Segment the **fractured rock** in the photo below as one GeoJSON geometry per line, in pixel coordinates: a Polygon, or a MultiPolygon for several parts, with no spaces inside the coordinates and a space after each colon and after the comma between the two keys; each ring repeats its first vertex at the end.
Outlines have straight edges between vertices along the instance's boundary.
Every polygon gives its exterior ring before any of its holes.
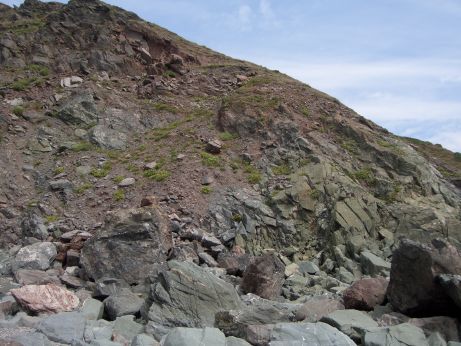
{"type": "Polygon", "coordinates": [[[51,263],[57,254],[55,245],[49,242],[40,242],[21,248],[16,255],[13,264],[13,271],[21,269],[45,270],[49,268],[51,263]]]}
{"type": "Polygon", "coordinates": [[[350,287],[343,292],[343,298],[346,309],[353,309],[371,311],[376,305],[380,305],[385,301],[387,287],[389,282],[384,278],[378,277],[376,278],[368,278],[357,281],[350,287]]]}

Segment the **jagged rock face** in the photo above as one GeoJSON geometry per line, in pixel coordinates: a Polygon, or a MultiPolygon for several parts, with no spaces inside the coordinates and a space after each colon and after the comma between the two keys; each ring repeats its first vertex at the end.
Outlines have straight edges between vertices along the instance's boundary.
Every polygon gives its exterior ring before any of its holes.
{"type": "Polygon", "coordinates": [[[172,245],[172,238],[168,223],[163,214],[154,208],[145,208],[134,210],[122,210],[110,213],[106,220],[105,229],[98,235],[86,243],[82,250],[81,264],[90,278],[97,280],[105,277],[109,277],[122,279],[131,284],[144,282],[146,278],[158,271],[167,258],[167,254],[172,245]]]}

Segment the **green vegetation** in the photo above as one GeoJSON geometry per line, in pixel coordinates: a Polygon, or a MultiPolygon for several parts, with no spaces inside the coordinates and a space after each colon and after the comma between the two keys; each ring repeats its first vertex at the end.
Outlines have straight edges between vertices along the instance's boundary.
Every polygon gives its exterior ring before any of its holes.
{"type": "Polygon", "coordinates": [[[318,190],[313,189],[313,190],[310,191],[310,195],[313,199],[318,200],[320,198],[321,194],[322,193],[318,190]]]}
{"type": "Polygon", "coordinates": [[[82,141],[83,142],[76,143],[76,144],[72,146],[72,151],[76,152],[89,151],[93,148],[93,146],[92,144],[88,142],[82,141]]]}
{"type": "Polygon", "coordinates": [[[91,183],[87,182],[74,189],[74,192],[80,195],[81,194],[82,194],[86,191],[94,187],[93,186],[91,183]]]}
{"type": "Polygon", "coordinates": [[[368,185],[373,185],[377,182],[370,167],[365,167],[353,173],[352,174],[351,176],[357,180],[364,182],[368,185]]]}
{"type": "Polygon", "coordinates": [[[153,180],[158,181],[156,182],[161,182],[169,178],[171,174],[170,173],[170,172],[164,169],[161,169],[156,167],[155,169],[146,170],[144,173],[144,176],[153,180]]]}
{"type": "Polygon", "coordinates": [[[273,167],[272,170],[273,173],[278,176],[289,175],[291,172],[291,170],[289,166],[285,164],[283,165],[281,165],[273,167]]]}
{"type": "Polygon", "coordinates": [[[358,144],[355,140],[351,139],[347,140],[345,140],[341,143],[341,147],[345,150],[354,155],[358,154],[359,150],[359,148],[358,144]]]}
{"type": "Polygon", "coordinates": [[[16,91],[23,91],[33,86],[41,86],[43,83],[43,79],[38,77],[32,77],[28,78],[22,78],[17,80],[10,85],[11,88],[16,91]]]}
{"type": "Polygon", "coordinates": [[[200,157],[201,155],[202,164],[209,167],[219,167],[221,164],[220,158],[217,156],[210,154],[206,152],[201,152],[200,157]]]}
{"type": "Polygon", "coordinates": [[[6,29],[18,35],[36,32],[37,31],[46,24],[44,20],[39,18],[34,18],[36,19],[24,19],[16,20],[6,29]]]}
{"type": "Polygon", "coordinates": [[[395,186],[392,192],[387,195],[384,199],[386,203],[390,204],[396,201],[399,193],[400,193],[402,189],[400,185],[396,185],[398,186],[395,186]]]}
{"type": "Polygon", "coordinates": [[[453,155],[453,156],[456,161],[461,162],[461,153],[459,152],[455,152],[453,155]]]}
{"type": "Polygon", "coordinates": [[[171,78],[175,78],[176,77],[176,73],[174,71],[168,70],[164,72],[163,75],[165,77],[171,78]]]}
{"type": "Polygon", "coordinates": [[[104,164],[100,167],[102,168],[96,168],[92,170],[90,174],[94,177],[97,178],[102,178],[107,176],[111,170],[112,168],[112,166],[110,162],[104,162],[104,164]]]}
{"type": "Polygon", "coordinates": [[[159,141],[169,136],[172,131],[178,127],[181,123],[180,121],[175,121],[162,128],[157,128],[152,130],[152,135],[151,139],[156,140],[154,141],[159,141]]]}
{"type": "Polygon", "coordinates": [[[248,174],[247,178],[248,182],[252,184],[256,184],[260,182],[262,179],[262,175],[260,171],[250,164],[245,164],[244,167],[244,172],[248,174]]]}
{"type": "Polygon", "coordinates": [[[117,176],[113,178],[114,183],[118,184],[122,182],[124,179],[124,177],[122,176],[117,176]]]}
{"type": "Polygon", "coordinates": [[[305,117],[309,117],[310,115],[309,109],[307,107],[303,107],[301,108],[301,112],[305,117]]]}
{"type": "Polygon", "coordinates": [[[178,109],[172,105],[171,105],[164,103],[159,102],[153,104],[153,108],[158,111],[164,111],[175,114],[178,113],[178,109]]]}
{"type": "Polygon", "coordinates": [[[117,189],[113,194],[113,199],[114,197],[115,201],[121,201],[125,199],[125,194],[123,190],[121,189],[117,189]]]}
{"type": "Polygon", "coordinates": [[[235,222],[241,222],[243,218],[242,215],[238,214],[233,214],[232,219],[235,222]]]}
{"type": "Polygon", "coordinates": [[[48,67],[36,64],[32,64],[27,66],[27,70],[37,73],[42,76],[44,77],[48,76],[50,72],[48,67]]]}
{"type": "Polygon", "coordinates": [[[47,224],[52,223],[58,221],[58,216],[54,215],[47,215],[45,218],[45,223],[47,224]]]}
{"type": "Polygon", "coordinates": [[[219,134],[219,136],[220,140],[224,141],[228,141],[233,140],[240,137],[239,136],[238,134],[231,133],[226,131],[219,134]]]}
{"type": "Polygon", "coordinates": [[[21,118],[24,114],[24,108],[20,106],[16,106],[12,109],[12,113],[17,116],[21,116],[21,118]]]}
{"type": "Polygon", "coordinates": [[[204,186],[201,188],[201,192],[204,194],[209,194],[214,190],[209,186],[204,186]]]}
{"type": "Polygon", "coordinates": [[[54,174],[56,175],[64,173],[65,169],[65,168],[61,166],[56,168],[55,167],[54,174]]]}

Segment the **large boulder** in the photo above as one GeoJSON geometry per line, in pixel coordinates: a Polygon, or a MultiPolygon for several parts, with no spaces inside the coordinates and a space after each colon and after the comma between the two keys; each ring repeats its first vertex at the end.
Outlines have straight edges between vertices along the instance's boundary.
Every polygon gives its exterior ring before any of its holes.
{"type": "Polygon", "coordinates": [[[346,309],[353,309],[369,311],[373,310],[376,305],[380,305],[385,301],[387,287],[389,282],[384,278],[378,277],[376,278],[368,278],[357,281],[343,292],[343,298],[346,309]]]}
{"type": "Polygon", "coordinates": [[[180,345],[189,346],[214,345],[219,346],[226,346],[226,338],[224,334],[218,329],[214,328],[206,328],[202,329],[196,328],[189,328],[179,327],[171,330],[162,341],[162,346],[182,346],[180,345]]]}
{"type": "Polygon", "coordinates": [[[91,142],[103,148],[108,149],[113,149],[117,150],[126,149],[127,135],[123,133],[109,128],[102,125],[97,125],[92,128],[89,132],[89,137],[91,142]]]}
{"type": "Polygon", "coordinates": [[[171,261],[167,263],[170,270],[161,272],[151,291],[152,304],[148,312],[149,326],[156,337],[163,335],[170,329],[176,327],[214,327],[215,315],[219,311],[239,309],[242,305],[234,286],[220,279],[206,270],[190,262],[171,261]]]}
{"type": "Polygon", "coordinates": [[[118,317],[126,315],[134,315],[138,314],[141,308],[144,303],[144,300],[129,290],[125,289],[120,292],[114,295],[110,296],[104,300],[104,306],[108,317],[112,320],[114,320],[118,317]]]}
{"type": "Polygon", "coordinates": [[[48,337],[51,341],[68,344],[73,344],[79,341],[83,341],[85,325],[85,317],[81,313],[75,312],[63,312],[58,314],[52,315],[39,322],[37,329],[48,337]]]}
{"type": "Polygon", "coordinates": [[[424,333],[421,329],[410,324],[404,323],[396,326],[381,328],[377,328],[367,331],[364,336],[362,342],[363,346],[429,346],[424,333]]]}
{"type": "Polygon", "coordinates": [[[391,263],[388,262],[368,251],[363,251],[360,256],[360,262],[362,267],[363,273],[372,276],[388,276],[391,268],[391,263]]]}
{"type": "Polygon", "coordinates": [[[68,124],[75,125],[90,126],[95,125],[98,120],[98,116],[97,111],[92,93],[89,91],[77,91],[67,98],[62,100],[61,104],[58,109],[56,115],[63,121],[68,124]]]}
{"type": "Polygon", "coordinates": [[[327,296],[314,296],[304,303],[302,305],[298,310],[295,317],[297,321],[310,322],[316,322],[331,313],[338,310],[342,310],[346,307],[338,300],[327,296]]]}
{"type": "Polygon", "coordinates": [[[271,333],[269,346],[285,346],[289,345],[298,346],[321,346],[325,345],[334,346],[354,346],[356,345],[349,337],[338,330],[322,322],[316,323],[283,323],[277,324],[271,333]]]}
{"type": "Polygon", "coordinates": [[[36,313],[54,313],[67,311],[71,311],[77,308],[80,302],[78,297],[72,292],[54,284],[50,284],[46,285],[27,285],[16,289],[12,289],[11,293],[19,304],[27,310],[36,313]]]}
{"type": "Polygon", "coordinates": [[[263,298],[272,299],[280,295],[285,275],[284,277],[285,265],[274,255],[262,255],[264,256],[255,257],[251,263],[248,266],[243,274],[243,279],[241,285],[241,289],[246,293],[253,293],[263,298]]]}
{"type": "Polygon", "coordinates": [[[122,279],[130,284],[140,283],[158,270],[167,259],[167,254],[172,246],[172,238],[167,218],[156,208],[139,208],[141,209],[123,210],[108,213],[104,229],[96,236],[87,241],[82,250],[80,261],[88,276],[95,280],[109,277],[122,279]]]}
{"type": "Polygon", "coordinates": [[[21,269],[43,270],[47,270],[57,254],[56,247],[53,243],[47,242],[40,242],[21,248],[16,255],[12,265],[14,271],[21,269]]]}
{"type": "Polygon", "coordinates": [[[393,253],[391,275],[387,295],[391,304],[396,310],[408,315],[416,317],[440,315],[456,315],[456,305],[436,279],[439,274],[453,274],[457,275],[461,274],[461,254],[455,247],[443,240],[436,239],[429,245],[425,245],[408,240],[402,241],[399,248],[393,253]]]}

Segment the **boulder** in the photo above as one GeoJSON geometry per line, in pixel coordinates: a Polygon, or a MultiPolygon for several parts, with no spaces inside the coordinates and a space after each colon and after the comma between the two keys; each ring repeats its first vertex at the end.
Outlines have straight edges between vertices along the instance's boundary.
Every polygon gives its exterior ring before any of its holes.
{"type": "Polygon", "coordinates": [[[87,320],[98,320],[102,318],[104,311],[104,304],[98,300],[91,298],[87,298],[84,302],[82,307],[80,311],[87,320]]]}
{"type": "Polygon", "coordinates": [[[18,283],[22,285],[37,285],[54,284],[59,285],[60,281],[56,274],[52,273],[45,272],[40,270],[20,269],[15,272],[15,278],[18,283]]]}
{"type": "Polygon", "coordinates": [[[388,277],[391,267],[391,263],[387,262],[381,258],[367,251],[363,251],[360,256],[360,261],[362,268],[363,273],[372,276],[383,276],[388,277]]]}
{"type": "Polygon", "coordinates": [[[368,311],[373,310],[376,305],[380,305],[385,301],[387,287],[389,282],[384,278],[380,277],[368,278],[357,281],[350,287],[343,292],[343,298],[346,309],[352,309],[368,311]]]}
{"type": "Polygon", "coordinates": [[[12,265],[14,271],[21,269],[47,270],[57,254],[56,248],[54,244],[49,242],[39,242],[28,246],[21,248],[16,255],[12,265]]]}
{"type": "Polygon", "coordinates": [[[339,300],[327,297],[328,296],[319,296],[317,297],[312,297],[299,308],[296,314],[295,318],[297,321],[310,322],[316,322],[331,313],[338,310],[343,310],[345,307],[339,300]]]}
{"type": "Polygon", "coordinates": [[[121,150],[126,148],[127,136],[123,133],[109,128],[102,125],[95,126],[88,132],[90,141],[95,144],[101,147],[106,149],[110,149],[121,150]]]}
{"type": "Polygon", "coordinates": [[[126,315],[134,315],[138,314],[141,308],[145,301],[137,295],[131,292],[130,290],[125,289],[120,292],[114,295],[110,296],[104,300],[104,305],[106,313],[110,320],[114,320],[118,317],[126,315]]]}
{"type": "Polygon", "coordinates": [[[456,341],[460,341],[460,335],[458,329],[459,321],[455,318],[443,316],[433,316],[435,317],[419,318],[412,318],[405,322],[420,328],[424,331],[425,335],[429,335],[436,332],[440,333],[444,338],[446,340],[456,341]]]}
{"type": "Polygon", "coordinates": [[[79,91],[74,93],[66,99],[61,100],[61,105],[57,111],[57,116],[63,121],[68,124],[75,125],[93,126],[98,120],[98,116],[92,93],[89,91],[79,91]]]}
{"type": "Polygon", "coordinates": [[[44,334],[52,341],[60,343],[71,344],[83,340],[85,325],[85,318],[81,313],[75,312],[62,312],[48,317],[42,320],[37,326],[37,330],[44,334]]]}
{"type": "Polygon", "coordinates": [[[437,279],[438,282],[442,287],[445,292],[453,301],[460,310],[461,308],[461,275],[440,274],[437,279]]]}
{"type": "Polygon", "coordinates": [[[2,341],[0,340],[1,345],[8,346],[52,346],[52,345],[49,339],[44,335],[40,333],[36,332],[25,332],[15,336],[12,339],[14,343],[10,344],[6,343],[6,344],[1,343],[2,341]]]}
{"type": "Polygon", "coordinates": [[[220,141],[215,139],[216,140],[210,140],[207,144],[205,150],[210,153],[213,154],[218,154],[221,152],[222,144],[220,141]]]}
{"type": "Polygon", "coordinates": [[[132,341],[131,346],[160,346],[160,343],[159,343],[152,337],[146,334],[140,334],[136,336],[135,336],[132,341]]]}
{"type": "Polygon", "coordinates": [[[142,282],[157,271],[167,259],[167,254],[172,246],[172,239],[168,219],[157,209],[152,207],[129,210],[122,210],[109,213],[103,230],[86,242],[81,252],[80,262],[89,277],[97,280],[107,277],[122,279],[129,284],[133,284],[142,282]]]}
{"type": "Polygon", "coordinates": [[[234,287],[230,284],[220,279],[204,269],[190,262],[171,261],[167,263],[170,270],[161,272],[157,280],[152,287],[151,294],[152,304],[148,313],[149,324],[153,331],[155,337],[165,334],[170,328],[181,326],[188,327],[214,327],[215,315],[218,311],[235,310],[241,308],[241,301],[234,287]]]}
{"type": "Polygon", "coordinates": [[[144,333],[145,327],[141,324],[136,322],[133,315],[126,315],[118,317],[113,324],[112,340],[120,342],[123,345],[128,344],[135,336],[139,334],[144,333]]]}
{"type": "Polygon", "coordinates": [[[242,276],[245,271],[251,260],[251,256],[249,254],[245,254],[239,255],[231,253],[221,253],[218,257],[218,265],[222,268],[226,269],[227,274],[237,276],[242,276]]]}
{"type": "Polygon", "coordinates": [[[378,327],[378,324],[370,316],[363,312],[356,310],[338,310],[322,318],[321,321],[330,325],[336,328],[345,334],[349,336],[352,340],[356,341],[360,341],[363,335],[369,330],[378,327]]]}
{"type": "Polygon", "coordinates": [[[285,265],[274,255],[264,255],[254,258],[253,260],[248,266],[243,274],[243,280],[242,278],[241,288],[244,293],[253,293],[263,298],[272,299],[280,295],[284,279],[285,265]]]}
{"type": "Polygon", "coordinates": [[[362,341],[363,346],[429,346],[424,333],[421,329],[407,323],[396,325],[396,326],[381,328],[377,328],[366,331],[362,341]]]}
{"type": "Polygon", "coordinates": [[[277,324],[271,333],[269,346],[285,346],[289,345],[310,346],[321,346],[325,345],[334,346],[355,346],[355,344],[348,336],[336,329],[322,322],[316,323],[283,323],[277,324]]]}
{"type": "Polygon", "coordinates": [[[47,228],[42,217],[38,215],[34,212],[30,210],[25,216],[21,222],[21,228],[23,237],[33,237],[42,240],[46,240],[48,233],[47,228]]]}
{"type": "Polygon", "coordinates": [[[11,293],[20,305],[27,310],[36,313],[55,313],[67,311],[71,311],[77,308],[79,304],[79,298],[72,292],[54,284],[49,284],[45,285],[27,285],[16,289],[12,289],[11,293]]]}
{"type": "Polygon", "coordinates": [[[439,274],[450,274],[461,275],[461,254],[456,248],[444,240],[436,239],[429,245],[424,245],[413,241],[407,240],[402,241],[399,246],[394,252],[392,260],[392,264],[391,275],[387,293],[390,302],[396,310],[413,317],[419,317],[439,315],[457,315],[457,308],[453,301],[447,294],[445,289],[438,283],[436,279],[439,274]]]}

